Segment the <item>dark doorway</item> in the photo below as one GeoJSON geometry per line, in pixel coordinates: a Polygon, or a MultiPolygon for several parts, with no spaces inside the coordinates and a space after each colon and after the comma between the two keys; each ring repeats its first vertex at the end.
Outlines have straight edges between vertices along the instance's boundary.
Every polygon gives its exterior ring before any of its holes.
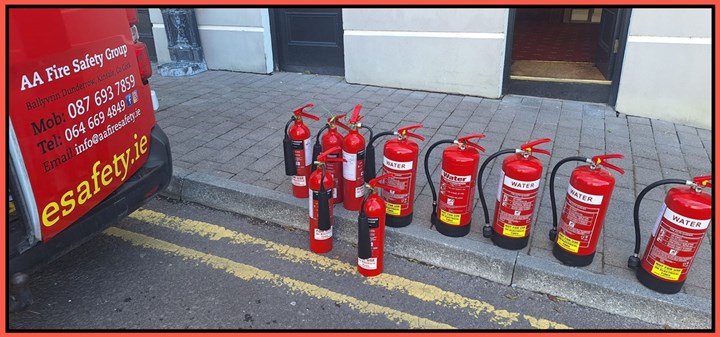
{"type": "Polygon", "coordinates": [[[558,8],[520,8],[512,10],[508,30],[508,59],[506,63],[506,75],[503,90],[507,93],[607,103],[614,104],[620,67],[629,21],[629,9],[576,7],[558,8]]]}
{"type": "Polygon", "coordinates": [[[139,21],[136,26],[138,30],[139,36],[139,40],[144,43],[147,47],[150,60],[157,63],[157,57],[152,30],[152,24],[150,20],[149,11],[147,8],[137,8],[139,21]]]}
{"type": "Polygon", "coordinates": [[[344,75],[344,59],[342,13],[342,8],[278,8],[274,10],[273,33],[275,40],[276,69],[281,71],[304,72],[329,75],[344,75]]]}

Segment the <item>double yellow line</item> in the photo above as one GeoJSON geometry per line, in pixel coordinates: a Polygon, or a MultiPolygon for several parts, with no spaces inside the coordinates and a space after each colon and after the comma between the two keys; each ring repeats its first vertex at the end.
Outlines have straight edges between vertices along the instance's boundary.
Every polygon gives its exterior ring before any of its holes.
{"type": "MultiPolygon", "coordinates": [[[[454,327],[341,294],[304,282],[281,276],[247,265],[132,232],[116,228],[109,228],[105,233],[125,240],[135,245],[158,250],[184,258],[202,262],[214,268],[226,271],[244,280],[259,280],[269,282],[312,297],[329,299],[346,304],[359,312],[371,315],[381,315],[397,322],[405,322],[412,328],[450,329],[454,327]]],[[[139,210],[129,216],[134,219],[158,226],[185,233],[202,236],[212,240],[228,239],[232,244],[247,245],[257,245],[283,259],[299,263],[309,263],[320,269],[342,274],[357,273],[354,265],[312,253],[310,251],[258,238],[209,223],[171,216],[148,210],[139,210]]],[[[491,321],[503,327],[508,327],[522,319],[536,329],[570,329],[566,325],[544,319],[500,309],[488,303],[474,299],[430,285],[387,273],[375,277],[363,279],[364,283],[411,296],[421,300],[448,308],[463,310],[476,319],[486,314],[491,321]]]]}

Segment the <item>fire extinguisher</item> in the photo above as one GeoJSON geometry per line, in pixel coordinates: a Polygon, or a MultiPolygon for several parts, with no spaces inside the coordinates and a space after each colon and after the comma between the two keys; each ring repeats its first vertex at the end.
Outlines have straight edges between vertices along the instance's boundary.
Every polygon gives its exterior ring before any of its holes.
{"type": "Polygon", "coordinates": [[[529,241],[532,218],[537,199],[543,167],[542,162],[532,155],[536,153],[551,155],[549,151],[535,148],[535,146],[552,141],[550,138],[543,138],[521,145],[519,149],[509,149],[501,150],[489,156],[483,163],[478,173],[478,191],[484,214],[485,224],[483,230],[483,237],[491,238],[494,244],[502,248],[515,250],[525,248],[529,241]],[[503,154],[516,154],[506,158],[503,162],[499,183],[492,226],[489,221],[488,210],[482,188],[482,178],[484,170],[493,159],[503,154]]]}
{"type": "Polygon", "coordinates": [[[358,261],[357,268],[360,274],[367,276],[376,276],[383,272],[386,202],[376,193],[381,189],[400,192],[400,190],[392,186],[380,184],[381,180],[391,177],[392,174],[385,174],[371,180],[366,185],[368,190],[362,202],[358,218],[358,261]]]}
{"type": "Polygon", "coordinates": [[[285,172],[286,176],[292,176],[292,192],[294,197],[301,198],[308,198],[307,180],[311,172],[312,157],[311,148],[311,134],[309,129],[303,122],[302,117],[306,117],[317,121],[319,117],[310,114],[304,111],[313,107],[313,104],[308,104],[294,110],[293,115],[287,123],[285,127],[285,136],[283,141],[285,172]]]}
{"type": "Polygon", "coordinates": [[[560,261],[571,266],[586,266],[592,263],[596,250],[596,246],[615,183],[615,179],[606,168],[615,170],[624,175],[624,170],[607,162],[608,159],[624,158],[623,154],[607,154],[590,158],[574,156],[562,159],[555,165],[551,173],[549,186],[553,219],[553,227],[550,231],[549,236],[550,240],[554,242],[552,254],[560,261]],[[565,205],[562,213],[560,230],[557,229],[557,214],[554,190],[554,182],[557,171],[561,165],[571,161],[585,162],[589,164],[576,167],[572,172],[565,200],[565,205]]]}
{"type": "MultiPolygon", "coordinates": [[[[340,158],[342,155],[341,147],[344,136],[337,130],[337,125],[348,131],[351,129],[340,121],[346,114],[341,114],[327,118],[327,124],[318,132],[313,150],[313,170],[316,170],[316,161],[319,154],[324,149],[329,149],[334,147],[338,147],[337,151],[328,155],[328,158],[340,158]],[[327,133],[323,134],[326,129],[327,133]]],[[[326,165],[326,169],[334,177],[333,203],[338,204],[343,202],[342,164],[339,160],[326,165]]]]}
{"type": "MultiPolygon", "coordinates": [[[[424,141],[424,137],[411,132],[411,130],[423,127],[421,123],[400,128],[396,131],[381,132],[371,138],[366,149],[366,154],[374,152],[374,143],[379,137],[390,135],[397,135],[397,138],[391,139],[385,143],[383,151],[383,174],[393,173],[385,181],[385,185],[397,187],[400,191],[382,190],[381,195],[386,203],[386,224],[390,227],[403,227],[408,225],[412,222],[416,178],[419,149],[419,145],[408,137],[412,137],[424,141]]],[[[368,155],[365,166],[366,170],[365,175],[366,180],[375,178],[375,168],[374,159],[368,155]]]]}
{"type": "Polygon", "coordinates": [[[344,159],[337,157],[330,157],[331,154],[339,152],[340,148],[336,146],[318,155],[317,162],[317,168],[311,175],[309,181],[309,232],[310,238],[309,242],[310,248],[313,252],[320,253],[328,252],[332,249],[333,221],[333,200],[332,195],[334,187],[334,178],[330,172],[326,168],[327,163],[342,162],[344,159]]]}
{"type": "Polygon", "coordinates": [[[438,141],[430,146],[424,158],[424,169],[433,198],[431,222],[441,234],[453,237],[459,237],[467,235],[470,231],[475,185],[476,181],[475,177],[480,159],[480,151],[486,151],[481,146],[470,141],[475,138],[485,138],[484,134],[475,134],[462,137],[455,140],[450,139],[438,141]],[[428,165],[429,157],[433,149],[442,144],[455,144],[445,148],[442,155],[441,176],[439,191],[439,203],[430,174],[428,165]]]}
{"type": "Polygon", "coordinates": [[[359,133],[359,129],[363,127],[360,121],[362,118],[360,111],[363,107],[359,104],[356,105],[349,121],[349,132],[344,138],[342,144],[342,154],[345,161],[343,164],[343,205],[345,209],[352,211],[358,211],[364,195],[364,167],[366,158],[365,147],[365,139],[363,135],[359,133]]]}
{"type": "Polygon", "coordinates": [[[660,180],[649,185],[638,195],[634,205],[635,246],[634,254],[628,259],[628,266],[636,271],[636,276],[640,283],[651,289],[662,293],[671,294],[679,292],[682,288],[711,221],[712,211],[712,198],[709,194],[702,191],[703,188],[712,188],[711,176],[700,176],[688,181],[677,179],[660,180]],[[656,187],[667,184],[681,184],[686,186],[671,188],[668,192],[641,260],[638,256],[641,242],[639,220],[639,210],[640,204],[645,194],[656,187]]]}

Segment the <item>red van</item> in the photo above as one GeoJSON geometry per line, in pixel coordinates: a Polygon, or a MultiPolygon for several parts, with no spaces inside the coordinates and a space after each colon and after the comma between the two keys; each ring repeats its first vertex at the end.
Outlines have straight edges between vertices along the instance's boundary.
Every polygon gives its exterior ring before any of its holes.
{"type": "Polygon", "coordinates": [[[27,279],[23,274],[76,246],[96,233],[122,219],[168,185],[172,175],[171,153],[168,138],[156,124],[154,112],[158,104],[148,83],[152,70],[146,46],[139,41],[135,25],[138,21],[137,10],[114,8],[10,8],[8,17],[9,61],[8,75],[9,105],[7,124],[8,130],[8,249],[9,275],[15,275],[10,283],[23,290],[27,279]]]}

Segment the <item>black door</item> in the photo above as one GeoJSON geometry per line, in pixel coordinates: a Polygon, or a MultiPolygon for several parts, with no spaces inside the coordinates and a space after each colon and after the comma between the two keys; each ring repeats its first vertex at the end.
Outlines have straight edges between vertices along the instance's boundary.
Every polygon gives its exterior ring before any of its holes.
{"type": "Polygon", "coordinates": [[[149,57],[151,61],[157,62],[157,57],[156,52],[152,30],[152,24],[150,20],[148,8],[137,8],[139,21],[137,25],[139,36],[139,40],[147,46],[149,57]]]}
{"type": "Polygon", "coordinates": [[[596,57],[596,66],[605,77],[607,79],[611,79],[615,63],[615,59],[619,48],[620,39],[619,38],[620,29],[619,10],[618,8],[603,8],[600,25],[600,36],[598,46],[598,53],[596,57]]]}
{"type": "Polygon", "coordinates": [[[279,8],[274,10],[274,33],[276,40],[277,69],[282,71],[303,72],[331,75],[344,75],[344,60],[342,14],[342,8],[279,8]]]}

